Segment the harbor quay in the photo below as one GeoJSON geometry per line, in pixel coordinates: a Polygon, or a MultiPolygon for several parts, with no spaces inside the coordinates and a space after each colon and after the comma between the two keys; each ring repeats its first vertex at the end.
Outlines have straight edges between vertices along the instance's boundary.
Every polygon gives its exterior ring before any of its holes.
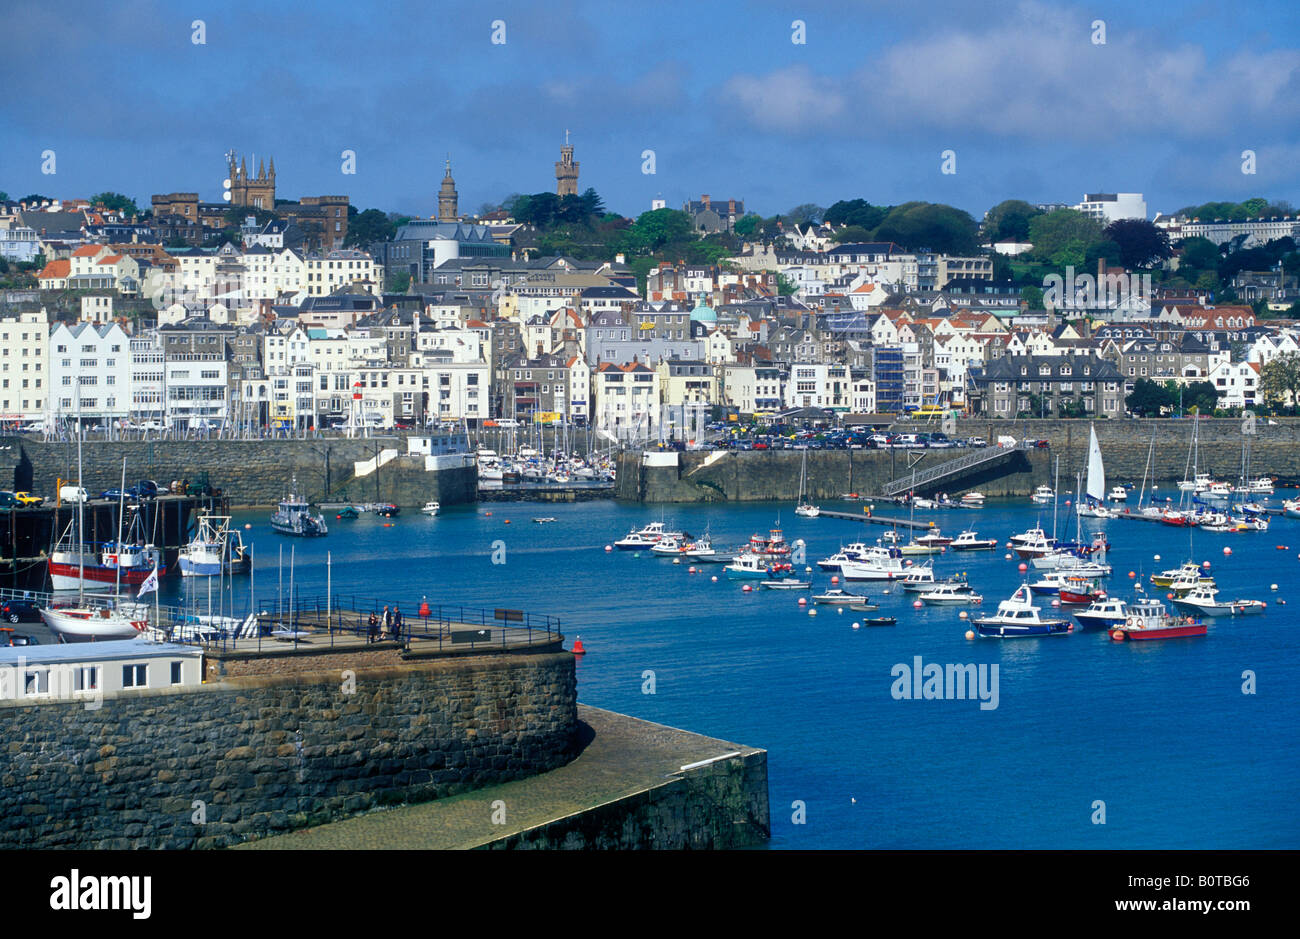
{"type": "MultiPolygon", "coordinates": [[[[122,688],[107,682],[94,696],[38,694],[42,658],[23,663],[28,693],[0,702],[0,724],[9,742],[0,765],[0,848],[218,848],[310,828],[325,833],[319,847],[732,847],[760,843],[768,834],[766,753],[615,715],[578,710],[574,654],[564,649],[558,619],[525,611],[410,604],[401,628],[370,627],[379,601],[306,597],[256,615],[256,627],[212,641],[181,637],[181,645],[158,644],[156,658],[176,649],[202,650],[201,681],[175,670],[173,685],[122,688]],[[457,796],[446,831],[405,823],[391,812],[457,796]],[[376,836],[336,839],[328,824],[366,812],[376,836]],[[505,795],[482,800],[506,782],[514,785],[505,795]],[[490,806],[480,819],[464,807],[470,804],[490,806]]],[[[132,641],[58,646],[61,668],[114,668],[132,641]]]]}

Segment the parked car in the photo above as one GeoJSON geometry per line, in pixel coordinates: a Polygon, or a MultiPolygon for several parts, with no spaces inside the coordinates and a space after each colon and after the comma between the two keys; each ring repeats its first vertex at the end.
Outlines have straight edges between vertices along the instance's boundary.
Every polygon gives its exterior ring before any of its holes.
{"type": "Polygon", "coordinates": [[[18,500],[13,492],[5,491],[0,491],[0,509],[9,508],[21,508],[22,504],[18,500]]]}
{"type": "Polygon", "coordinates": [[[147,420],[142,422],[138,425],[138,429],[144,431],[161,431],[165,429],[163,424],[161,422],[154,420],[147,420]]]}
{"type": "Polygon", "coordinates": [[[0,618],[10,623],[31,622],[39,622],[41,618],[36,601],[25,599],[9,599],[0,604],[0,618]]]}
{"type": "Polygon", "coordinates": [[[123,500],[128,501],[134,501],[135,497],[130,490],[123,490],[119,488],[114,488],[103,491],[99,497],[106,500],[117,501],[123,500]]]}
{"type": "Polygon", "coordinates": [[[21,646],[35,645],[40,644],[37,638],[29,634],[23,634],[9,631],[9,628],[0,628],[0,645],[21,646]],[[6,639],[2,637],[9,637],[6,639]]]}
{"type": "Polygon", "coordinates": [[[158,491],[158,486],[154,481],[148,480],[141,480],[135,485],[126,490],[126,496],[128,500],[149,499],[156,498],[158,491]]]}
{"type": "Polygon", "coordinates": [[[33,507],[40,506],[44,500],[42,497],[33,495],[25,491],[17,491],[14,495],[18,502],[24,506],[33,507]]]}
{"type": "Polygon", "coordinates": [[[986,439],[982,437],[975,436],[967,438],[966,445],[970,447],[987,447],[988,443],[986,439]]]}
{"type": "Polygon", "coordinates": [[[84,488],[76,486],[62,486],[59,491],[59,500],[62,502],[86,502],[89,498],[88,492],[84,488]]]}

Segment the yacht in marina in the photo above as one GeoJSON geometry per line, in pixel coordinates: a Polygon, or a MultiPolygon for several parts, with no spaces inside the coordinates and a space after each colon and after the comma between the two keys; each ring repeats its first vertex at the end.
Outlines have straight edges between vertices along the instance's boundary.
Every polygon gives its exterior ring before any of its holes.
{"type": "Polygon", "coordinates": [[[1124,625],[1128,615],[1128,605],[1123,599],[1104,597],[1093,601],[1086,609],[1076,611],[1072,614],[1083,630],[1094,629],[1103,629],[1107,630],[1124,625]]]}
{"type": "Polygon", "coordinates": [[[867,549],[858,559],[842,562],[841,567],[842,576],[847,580],[900,580],[908,570],[901,557],[889,549],[878,545],[867,549]]]}

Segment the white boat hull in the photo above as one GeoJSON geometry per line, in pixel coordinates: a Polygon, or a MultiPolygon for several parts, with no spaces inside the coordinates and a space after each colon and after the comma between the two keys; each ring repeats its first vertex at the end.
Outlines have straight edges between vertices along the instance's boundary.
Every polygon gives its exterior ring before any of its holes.
{"type": "Polygon", "coordinates": [[[147,627],[147,615],[134,620],[117,611],[76,608],[64,609],[42,609],[39,614],[50,630],[63,641],[100,641],[135,638],[141,635],[147,627]]]}

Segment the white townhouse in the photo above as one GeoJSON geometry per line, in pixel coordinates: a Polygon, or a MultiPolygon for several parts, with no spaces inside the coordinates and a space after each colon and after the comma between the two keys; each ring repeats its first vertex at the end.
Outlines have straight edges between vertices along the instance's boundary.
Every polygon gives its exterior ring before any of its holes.
{"type": "Polygon", "coordinates": [[[799,363],[792,366],[785,390],[785,403],[788,408],[811,407],[827,409],[850,410],[852,391],[848,366],[840,364],[799,363]]]}
{"type": "Polygon", "coordinates": [[[291,249],[262,247],[258,246],[245,251],[241,258],[244,271],[243,280],[243,295],[246,301],[273,300],[283,294],[296,294],[304,290],[306,266],[304,259],[291,249]]]}
{"type": "Polygon", "coordinates": [[[178,353],[165,357],[166,424],[170,427],[193,429],[208,424],[224,425],[228,418],[227,382],[229,366],[223,353],[178,353]]]}
{"type": "Polygon", "coordinates": [[[79,408],[82,422],[100,424],[127,417],[130,411],[132,396],[131,384],[132,374],[130,338],[118,323],[102,325],[79,323],[72,326],[58,322],[50,333],[48,348],[51,393],[48,397],[49,412],[54,416],[75,419],[79,408]]]}
{"type": "Polygon", "coordinates": [[[1261,367],[1258,363],[1248,362],[1220,362],[1209,371],[1208,380],[1214,385],[1219,397],[1220,406],[1226,408],[1241,408],[1254,406],[1259,399],[1259,384],[1261,367]]]}
{"type": "MultiPolygon", "coordinates": [[[[450,422],[486,420],[490,415],[490,369],[486,362],[481,360],[458,359],[451,349],[435,349],[411,355],[412,364],[418,368],[421,379],[419,409],[425,420],[437,420],[450,422]]],[[[403,405],[407,394],[403,392],[403,405]]]]}
{"type": "Polygon", "coordinates": [[[165,358],[162,342],[156,331],[131,337],[129,342],[131,366],[131,397],[130,408],[131,418],[136,421],[155,421],[161,424],[166,417],[165,380],[165,358]]]}
{"type": "Polygon", "coordinates": [[[727,404],[736,408],[741,414],[772,414],[782,409],[784,400],[782,372],[779,368],[767,366],[728,365],[723,368],[724,397],[727,404]]]}
{"type": "Polygon", "coordinates": [[[382,296],[381,270],[368,253],[352,249],[338,249],[319,255],[306,257],[304,264],[304,286],[309,296],[326,296],[341,287],[357,284],[375,296],[382,296]]]}
{"type": "Polygon", "coordinates": [[[46,311],[43,307],[39,312],[29,312],[0,317],[0,421],[29,422],[42,420],[46,412],[46,400],[49,392],[47,356],[48,352],[49,324],[46,311]]]}

